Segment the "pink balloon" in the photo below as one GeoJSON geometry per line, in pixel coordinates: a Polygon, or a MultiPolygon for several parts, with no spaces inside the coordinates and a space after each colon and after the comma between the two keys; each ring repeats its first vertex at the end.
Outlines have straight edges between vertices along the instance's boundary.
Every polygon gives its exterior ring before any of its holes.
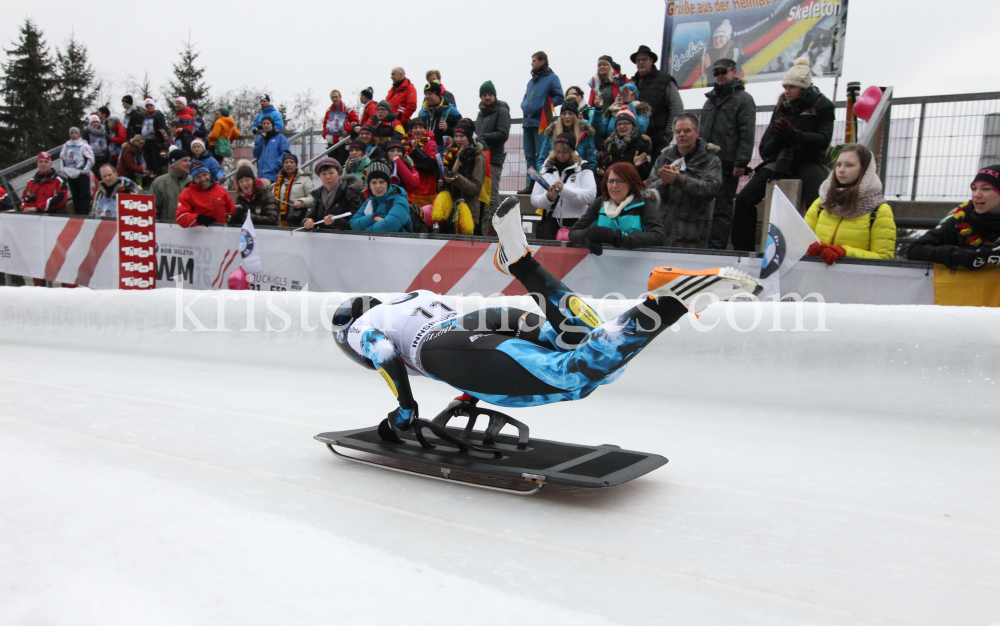
{"type": "Polygon", "coordinates": [[[569,228],[562,227],[558,229],[556,236],[556,241],[569,241],[569,228]]]}
{"type": "Polygon", "coordinates": [[[871,118],[882,97],[883,93],[879,87],[875,86],[871,86],[865,90],[855,103],[853,109],[856,117],[868,122],[871,118]]]}
{"type": "Polygon", "coordinates": [[[230,290],[246,290],[249,284],[247,278],[247,274],[241,266],[231,273],[228,278],[228,286],[230,290]]]}
{"type": "Polygon", "coordinates": [[[432,210],[432,205],[423,205],[422,209],[424,216],[425,221],[428,227],[433,227],[432,210]]]}

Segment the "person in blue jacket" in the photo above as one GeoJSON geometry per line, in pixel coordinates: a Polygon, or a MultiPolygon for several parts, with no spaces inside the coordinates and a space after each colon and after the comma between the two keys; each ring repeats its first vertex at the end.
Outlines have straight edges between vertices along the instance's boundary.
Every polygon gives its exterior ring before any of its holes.
{"type": "MultiPolygon", "coordinates": [[[[523,146],[526,163],[531,164],[537,163],[539,155],[541,118],[550,97],[552,107],[561,105],[565,99],[559,78],[548,65],[548,58],[545,52],[539,51],[532,56],[532,78],[529,82],[521,106],[523,114],[523,146]]],[[[518,193],[531,194],[532,179],[527,177],[527,187],[518,193]]]]}
{"type": "Polygon", "coordinates": [[[592,125],[596,133],[595,143],[602,147],[607,138],[613,134],[615,129],[615,118],[622,107],[627,106],[631,109],[636,119],[638,131],[640,135],[646,134],[649,124],[649,117],[651,110],[648,104],[638,101],[638,87],[632,83],[626,83],[621,89],[619,96],[616,101],[604,108],[595,108],[592,125]]]}
{"type": "Polygon", "coordinates": [[[279,131],[284,131],[284,122],[283,117],[279,111],[270,103],[269,95],[263,93],[260,97],[260,102],[261,112],[255,118],[253,126],[254,135],[260,133],[262,121],[266,117],[270,117],[274,130],[279,131]]]}
{"type": "Polygon", "coordinates": [[[275,182],[282,168],[282,155],[290,151],[290,145],[286,137],[275,129],[270,116],[264,116],[261,122],[261,129],[254,142],[253,156],[257,159],[257,171],[260,178],[275,182]]]}
{"type": "Polygon", "coordinates": [[[224,171],[219,163],[207,150],[204,140],[198,138],[191,141],[192,167],[193,169],[195,160],[201,163],[210,171],[212,182],[218,182],[224,175],[224,171]]]}
{"type": "Polygon", "coordinates": [[[412,232],[407,194],[402,187],[390,183],[392,171],[390,166],[382,161],[372,161],[368,167],[367,180],[369,197],[350,220],[351,229],[357,231],[382,232],[412,232]]]}

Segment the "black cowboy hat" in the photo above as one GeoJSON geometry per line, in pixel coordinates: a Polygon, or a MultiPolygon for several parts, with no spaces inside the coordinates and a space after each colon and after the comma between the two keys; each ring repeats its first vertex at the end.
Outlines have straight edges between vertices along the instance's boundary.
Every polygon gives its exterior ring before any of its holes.
{"type": "Polygon", "coordinates": [[[653,63],[658,63],[658,55],[654,52],[646,45],[641,45],[637,51],[630,56],[630,60],[634,63],[637,55],[641,53],[645,53],[649,55],[652,59],[653,63]]]}

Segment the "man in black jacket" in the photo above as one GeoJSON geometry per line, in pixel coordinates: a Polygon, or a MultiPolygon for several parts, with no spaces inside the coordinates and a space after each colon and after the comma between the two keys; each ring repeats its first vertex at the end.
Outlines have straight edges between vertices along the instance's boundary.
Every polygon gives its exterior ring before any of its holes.
{"type": "Polygon", "coordinates": [[[755,141],[756,109],[754,99],[745,90],[743,81],[737,78],[737,65],[732,59],[722,58],[714,63],[715,87],[707,93],[701,116],[701,136],[707,143],[719,146],[718,156],[722,163],[722,186],[716,199],[708,245],[709,249],[726,250],[732,225],[734,199],[739,180],[745,173],[752,155],[755,141]]]}
{"type": "Polygon", "coordinates": [[[498,198],[501,178],[506,155],[505,150],[505,144],[509,136],[510,122],[509,105],[505,102],[497,100],[496,89],[491,81],[485,81],[480,88],[481,102],[479,106],[480,111],[475,123],[476,134],[487,144],[490,152],[491,176],[491,201],[488,211],[483,211],[483,224],[488,223],[498,206],[498,198]]]}
{"type": "Polygon", "coordinates": [[[637,52],[633,53],[630,58],[637,68],[637,74],[630,79],[638,88],[641,102],[648,104],[652,109],[647,134],[653,142],[653,154],[659,154],[672,138],[674,119],[685,110],[680,96],[676,80],[670,75],[656,68],[655,64],[659,57],[647,46],[641,45],[637,52]]]}

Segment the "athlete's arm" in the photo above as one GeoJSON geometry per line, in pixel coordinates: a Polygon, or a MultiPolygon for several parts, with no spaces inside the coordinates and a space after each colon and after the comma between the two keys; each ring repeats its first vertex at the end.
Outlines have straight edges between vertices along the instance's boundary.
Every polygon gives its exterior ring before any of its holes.
{"type": "Polygon", "coordinates": [[[399,402],[400,407],[389,414],[390,424],[395,428],[402,430],[408,429],[412,420],[418,416],[418,406],[413,398],[403,357],[391,340],[382,331],[370,326],[361,333],[360,346],[363,353],[375,366],[376,370],[380,373],[399,402]]]}

